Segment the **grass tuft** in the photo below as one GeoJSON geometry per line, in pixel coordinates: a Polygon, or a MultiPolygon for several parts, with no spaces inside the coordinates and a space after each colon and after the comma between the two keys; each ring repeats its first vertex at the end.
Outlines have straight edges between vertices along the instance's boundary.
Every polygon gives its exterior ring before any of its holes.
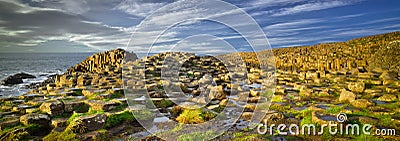
{"type": "Polygon", "coordinates": [[[203,112],[199,109],[185,109],[176,119],[179,123],[190,124],[195,124],[204,122],[204,119],[200,116],[202,113],[203,112]]]}

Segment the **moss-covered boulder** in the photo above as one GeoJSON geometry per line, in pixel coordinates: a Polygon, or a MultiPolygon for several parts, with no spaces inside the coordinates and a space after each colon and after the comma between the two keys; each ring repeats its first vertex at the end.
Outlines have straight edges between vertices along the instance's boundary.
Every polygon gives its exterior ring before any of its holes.
{"type": "Polygon", "coordinates": [[[79,117],[72,122],[68,127],[68,128],[75,133],[84,133],[96,130],[103,128],[104,125],[106,121],[106,115],[104,114],[94,114],[96,115],[91,115],[83,116],[79,117]]]}
{"type": "Polygon", "coordinates": [[[124,111],[122,112],[109,114],[107,117],[105,125],[106,130],[107,129],[118,126],[124,123],[128,123],[137,122],[133,114],[129,111],[124,111]]]}
{"type": "Polygon", "coordinates": [[[17,118],[11,118],[9,119],[5,119],[7,120],[0,121],[0,130],[4,130],[3,129],[16,126],[20,124],[20,120],[17,118]]]}
{"type": "Polygon", "coordinates": [[[53,100],[51,101],[50,101],[42,103],[40,107],[39,106],[40,111],[48,114],[53,117],[54,116],[56,116],[62,114],[64,111],[64,105],[61,101],[57,100],[53,100]]]}
{"type": "Polygon", "coordinates": [[[35,114],[27,114],[20,117],[20,122],[24,125],[36,124],[41,126],[44,127],[49,127],[50,123],[50,117],[47,115],[43,114],[39,114],[33,113],[35,114]]]}

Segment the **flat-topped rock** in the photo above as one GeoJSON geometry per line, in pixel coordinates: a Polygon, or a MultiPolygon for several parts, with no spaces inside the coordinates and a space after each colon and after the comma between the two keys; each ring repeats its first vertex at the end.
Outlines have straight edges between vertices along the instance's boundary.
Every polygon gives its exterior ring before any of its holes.
{"type": "Polygon", "coordinates": [[[49,101],[42,103],[40,107],[39,106],[40,111],[41,111],[50,115],[51,116],[56,116],[62,114],[64,111],[64,105],[61,101],[57,100],[52,100],[50,101],[49,101]]]}
{"type": "Polygon", "coordinates": [[[396,95],[390,94],[384,94],[384,95],[378,98],[377,100],[382,101],[388,102],[392,102],[396,100],[396,98],[397,100],[396,95]]]}
{"type": "Polygon", "coordinates": [[[104,125],[106,121],[106,115],[104,114],[97,114],[93,115],[83,116],[77,118],[73,123],[68,126],[74,133],[80,133],[80,134],[96,130],[103,128],[104,125]]]}
{"type": "Polygon", "coordinates": [[[357,108],[366,108],[370,106],[374,106],[376,104],[371,101],[366,99],[358,99],[356,100],[355,100],[349,103],[352,105],[357,108]]]}
{"type": "Polygon", "coordinates": [[[42,114],[27,114],[20,117],[20,122],[25,125],[33,124],[37,124],[43,127],[49,127],[50,123],[50,117],[48,115],[42,114]]]}
{"type": "Polygon", "coordinates": [[[88,111],[89,109],[89,105],[87,105],[84,101],[76,99],[71,99],[73,100],[63,100],[64,108],[64,112],[71,112],[84,113],[88,111]]]}
{"type": "Polygon", "coordinates": [[[99,110],[108,111],[112,110],[118,106],[120,105],[120,103],[115,101],[110,101],[106,102],[99,100],[89,100],[85,102],[89,105],[90,105],[90,107],[94,110],[99,110]]]}
{"type": "Polygon", "coordinates": [[[0,130],[5,130],[3,129],[7,128],[19,125],[20,123],[20,119],[18,118],[10,118],[12,119],[8,119],[4,121],[0,121],[0,130]]]}
{"type": "Polygon", "coordinates": [[[66,127],[68,125],[67,120],[68,122],[68,118],[55,118],[57,119],[52,119],[51,122],[52,127],[56,128],[57,127],[66,127]]]}
{"type": "Polygon", "coordinates": [[[339,101],[342,102],[351,102],[355,100],[356,96],[355,94],[351,92],[344,89],[342,89],[340,94],[339,101]]]}

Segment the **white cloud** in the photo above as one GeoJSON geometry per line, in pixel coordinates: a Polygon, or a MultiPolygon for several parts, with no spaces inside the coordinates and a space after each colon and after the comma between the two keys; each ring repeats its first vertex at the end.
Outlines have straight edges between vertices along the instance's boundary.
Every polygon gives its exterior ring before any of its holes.
{"type": "Polygon", "coordinates": [[[312,24],[319,23],[325,20],[319,19],[302,19],[300,20],[292,21],[288,22],[284,22],[271,25],[264,27],[265,30],[277,29],[281,29],[294,28],[302,27],[312,24]]]}
{"type": "Polygon", "coordinates": [[[14,9],[16,13],[26,14],[29,13],[40,11],[59,11],[56,9],[51,8],[45,7],[47,8],[37,7],[30,7],[29,5],[18,2],[20,1],[12,0],[0,0],[0,2],[2,2],[10,4],[10,5],[7,6],[13,5],[12,6],[12,8],[16,8],[14,9]]]}
{"type": "MultiPolygon", "coordinates": [[[[37,46],[46,42],[62,40],[84,45],[97,50],[104,50],[125,47],[129,40],[130,34],[124,31],[104,26],[102,22],[92,21],[79,15],[70,14],[63,10],[48,10],[44,8],[31,7],[31,6],[14,1],[9,1],[5,2],[0,0],[0,12],[9,15],[1,18],[0,29],[0,41],[5,41],[3,47],[18,47],[37,46]],[[26,11],[22,13],[21,11],[26,11]]],[[[39,1],[43,3],[48,1],[39,1]]],[[[69,5],[68,7],[73,7],[73,5],[69,5]]]]}
{"type": "MultiPolygon", "coordinates": [[[[7,46],[33,46],[54,40],[60,40],[84,45],[97,50],[104,50],[127,47],[132,33],[137,30],[138,25],[132,25],[138,23],[142,19],[161,7],[170,3],[173,0],[165,1],[127,0],[120,2],[116,0],[107,1],[93,0],[33,0],[23,4],[15,0],[0,0],[0,3],[6,2],[14,8],[4,7],[0,12],[12,15],[0,18],[0,43],[12,44],[7,46]],[[34,7],[30,2],[35,2],[35,6],[39,3],[38,7],[34,7]],[[132,24],[125,24],[132,20],[132,24]]],[[[331,1],[319,0],[308,1],[304,0],[251,0],[239,2],[243,9],[252,12],[251,16],[261,16],[256,20],[263,25],[263,31],[267,34],[272,45],[295,45],[308,44],[312,42],[323,42],[332,41],[336,38],[355,35],[364,36],[368,34],[385,32],[392,28],[398,29],[399,25],[386,23],[393,23],[400,19],[396,17],[381,19],[373,17],[369,21],[363,20],[368,14],[353,13],[349,15],[340,15],[329,20],[324,17],[316,18],[303,17],[300,19],[294,14],[349,5],[356,3],[354,0],[346,1],[335,0],[331,1]],[[356,32],[364,30],[356,26],[371,27],[375,24],[383,25],[381,29],[375,27],[371,30],[360,32],[356,32]],[[362,16],[359,23],[350,23],[356,21],[350,20],[362,16]],[[287,18],[271,17],[268,15],[277,16],[291,15],[287,18]],[[333,24],[338,21],[342,23],[349,21],[348,24],[333,24]]],[[[207,5],[201,1],[186,1],[190,4],[179,4],[164,10],[148,19],[145,30],[139,30],[134,37],[137,46],[128,46],[136,52],[144,52],[148,50],[149,40],[153,37],[159,37],[155,46],[159,48],[169,47],[189,36],[200,33],[208,33],[212,35],[218,35],[219,39],[226,40],[245,38],[236,33],[232,34],[232,30],[228,30],[223,22],[220,26],[206,25],[191,18],[210,18],[226,20],[227,25],[246,31],[253,31],[257,27],[249,26],[252,22],[240,16],[236,15],[243,11],[235,9],[221,9],[221,5],[214,5],[206,7],[201,6],[207,5]],[[159,35],[160,31],[165,30],[158,27],[173,28],[166,30],[165,34],[159,35]],[[179,24],[176,28],[171,26],[178,21],[186,21],[179,24]]],[[[199,50],[208,45],[204,43],[187,43],[191,50],[199,50]]],[[[256,45],[256,42],[264,43],[261,36],[256,36],[252,42],[256,45]]],[[[218,51],[211,48],[207,51],[218,51]]]]}
{"type": "Polygon", "coordinates": [[[289,37],[269,38],[269,41],[274,48],[279,47],[300,46],[298,45],[307,45],[307,43],[312,42],[321,42],[329,40],[332,40],[332,38],[330,35],[329,37],[325,36],[306,37],[297,36],[293,36],[289,37]]]}
{"type": "Polygon", "coordinates": [[[344,19],[353,18],[363,16],[366,14],[349,14],[351,15],[347,15],[335,17],[335,19],[343,20],[344,19]]]}
{"type": "Polygon", "coordinates": [[[322,22],[326,21],[322,19],[302,19],[300,20],[291,21],[287,22],[283,22],[270,25],[263,27],[263,29],[266,33],[266,34],[270,36],[275,37],[280,36],[278,37],[296,36],[296,34],[298,34],[302,32],[311,30],[322,29],[327,28],[327,26],[320,26],[322,22]],[[316,25],[314,26],[309,26],[311,25],[316,25]]]}
{"type": "Polygon", "coordinates": [[[21,43],[17,43],[17,45],[22,46],[26,46],[27,47],[32,46],[36,46],[42,43],[47,42],[46,40],[42,40],[38,39],[34,40],[36,39],[31,39],[33,40],[28,40],[24,41],[21,43]]]}
{"type": "Polygon", "coordinates": [[[299,2],[305,1],[307,0],[253,0],[251,1],[246,3],[246,5],[251,7],[252,8],[258,8],[262,7],[264,8],[266,7],[279,6],[291,4],[299,2]]]}
{"type": "Polygon", "coordinates": [[[400,28],[400,24],[393,24],[395,25],[390,25],[382,27],[382,29],[386,29],[395,28],[399,29],[400,28]]]}
{"type": "Polygon", "coordinates": [[[0,27],[0,35],[7,36],[19,36],[19,35],[32,32],[31,30],[8,30],[4,28],[6,27],[0,27]]]}
{"type": "Polygon", "coordinates": [[[87,1],[85,0],[32,0],[32,2],[34,2],[42,6],[49,8],[61,10],[69,13],[76,14],[82,14],[90,10],[90,8],[87,1]]]}
{"type": "Polygon", "coordinates": [[[400,20],[400,17],[394,17],[390,18],[386,18],[375,20],[364,22],[359,24],[366,24],[364,25],[370,24],[374,24],[381,23],[385,22],[398,21],[400,20]]]}
{"type": "Polygon", "coordinates": [[[273,11],[274,15],[273,13],[272,16],[282,16],[295,14],[305,12],[320,10],[326,9],[343,6],[349,5],[355,3],[351,1],[340,1],[334,0],[336,1],[317,2],[313,3],[309,3],[293,6],[295,7],[282,8],[276,11],[273,11]]]}
{"type": "Polygon", "coordinates": [[[114,8],[114,9],[123,11],[129,14],[134,15],[139,17],[143,17],[147,16],[153,11],[167,4],[166,2],[152,3],[154,2],[140,2],[136,0],[125,0],[123,1],[115,7],[114,8]]]}

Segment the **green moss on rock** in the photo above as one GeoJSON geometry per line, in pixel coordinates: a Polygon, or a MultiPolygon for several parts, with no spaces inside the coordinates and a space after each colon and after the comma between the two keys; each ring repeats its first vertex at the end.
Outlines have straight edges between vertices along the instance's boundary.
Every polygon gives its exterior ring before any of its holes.
{"type": "Polygon", "coordinates": [[[112,114],[107,117],[105,125],[105,128],[108,129],[116,126],[119,125],[124,122],[128,122],[135,121],[135,118],[132,113],[128,111],[124,111],[124,112],[117,114],[112,114]]]}

